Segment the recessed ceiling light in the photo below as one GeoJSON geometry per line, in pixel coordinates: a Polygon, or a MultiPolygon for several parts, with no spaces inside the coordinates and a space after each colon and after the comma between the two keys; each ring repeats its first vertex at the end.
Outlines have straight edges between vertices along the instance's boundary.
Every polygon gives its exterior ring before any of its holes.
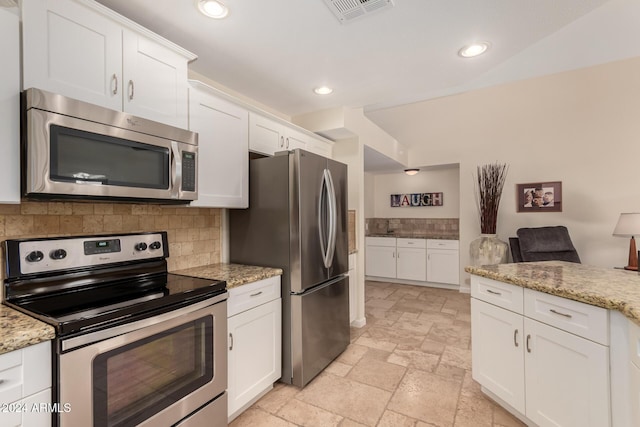
{"type": "Polygon", "coordinates": [[[411,169],[405,169],[404,171],[407,175],[411,176],[416,175],[419,171],[419,169],[417,168],[413,168],[411,169]]]}
{"type": "Polygon", "coordinates": [[[458,53],[461,57],[468,58],[474,57],[483,54],[489,47],[489,42],[478,42],[465,46],[458,51],[458,53]]]}
{"type": "Polygon", "coordinates": [[[227,6],[219,0],[196,0],[199,11],[205,15],[212,18],[216,19],[220,19],[224,18],[229,14],[229,10],[227,6]]]}
{"type": "Polygon", "coordinates": [[[333,91],[333,89],[327,86],[322,86],[314,88],[314,93],[318,94],[319,95],[327,95],[332,93],[333,91]]]}

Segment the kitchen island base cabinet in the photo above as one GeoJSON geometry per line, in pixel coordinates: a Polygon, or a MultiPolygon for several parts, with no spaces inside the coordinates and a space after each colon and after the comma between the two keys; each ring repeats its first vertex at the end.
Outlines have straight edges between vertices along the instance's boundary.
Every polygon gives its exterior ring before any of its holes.
{"type": "Polygon", "coordinates": [[[228,327],[228,421],[230,422],[268,391],[281,376],[281,326],[282,316],[280,292],[280,277],[273,277],[229,290],[228,327]]]}
{"type": "Polygon", "coordinates": [[[605,427],[611,425],[610,389],[608,337],[600,331],[607,330],[608,315],[604,309],[472,275],[471,286],[472,346],[472,376],[481,386],[506,404],[508,410],[516,411],[515,415],[539,426],[605,427]],[[540,322],[549,314],[549,324],[540,322]]]}

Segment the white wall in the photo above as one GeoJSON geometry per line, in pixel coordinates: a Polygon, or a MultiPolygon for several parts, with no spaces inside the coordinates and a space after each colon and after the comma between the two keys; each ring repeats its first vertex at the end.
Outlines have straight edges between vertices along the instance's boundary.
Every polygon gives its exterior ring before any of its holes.
{"type": "Polygon", "coordinates": [[[460,164],[460,232],[461,266],[468,264],[468,244],[480,234],[472,177],[478,165],[495,161],[509,163],[509,170],[498,218],[498,235],[504,239],[515,234],[517,228],[527,226],[566,225],[583,263],[609,267],[626,265],[629,240],[611,236],[620,212],[640,212],[640,189],[638,164],[640,157],[640,57],[608,64],[514,83],[424,102],[417,118],[426,122],[424,140],[430,143],[410,152],[411,164],[460,164]],[[515,184],[540,181],[562,181],[564,209],[561,213],[516,213],[515,184]]]}
{"type": "Polygon", "coordinates": [[[452,166],[430,169],[422,169],[417,175],[409,176],[402,172],[369,175],[365,180],[365,190],[371,191],[365,194],[365,199],[372,199],[374,206],[373,217],[380,218],[458,218],[460,209],[460,191],[459,166],[452,166]],[[422,193],[426,192],[443,192],[443,206],[417,207],[402,208],[390,206],[390,194],[422,193]],[[367,180],[372,181],[367,185],[367,180]]]}

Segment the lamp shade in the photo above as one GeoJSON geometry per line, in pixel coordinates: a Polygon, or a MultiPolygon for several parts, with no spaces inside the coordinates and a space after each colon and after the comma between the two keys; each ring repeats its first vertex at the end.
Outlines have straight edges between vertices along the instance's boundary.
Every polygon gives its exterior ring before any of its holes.
{"type": "Polygon", "coordinates": [[[640,213],[621,213],[618,221],[613,232],[613,236],[626,237],[631,237],[635,235],[640,235],[640,213]]]}

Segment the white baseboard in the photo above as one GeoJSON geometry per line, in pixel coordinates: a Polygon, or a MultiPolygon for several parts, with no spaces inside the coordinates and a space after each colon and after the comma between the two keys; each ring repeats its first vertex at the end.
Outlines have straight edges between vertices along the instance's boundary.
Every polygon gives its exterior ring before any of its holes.
{"type": "Polygon", "coordinates": [[[429,282],[406,280],[400,279],[379,277],[373,276],[365,276],[365,280],[383,282],[403,284],[418,286],[438,288],[456,290],[460,290],[460,285],[447,284],[441,283],[429,282]]]}
{"type": "Polygon", "coordinates": [[[360,318],[362,319],[357,319],[353,321],[352,321],[350,325],[353,327],[360,328],[364,327],[366,324],[366,318],[360,318]]]}

